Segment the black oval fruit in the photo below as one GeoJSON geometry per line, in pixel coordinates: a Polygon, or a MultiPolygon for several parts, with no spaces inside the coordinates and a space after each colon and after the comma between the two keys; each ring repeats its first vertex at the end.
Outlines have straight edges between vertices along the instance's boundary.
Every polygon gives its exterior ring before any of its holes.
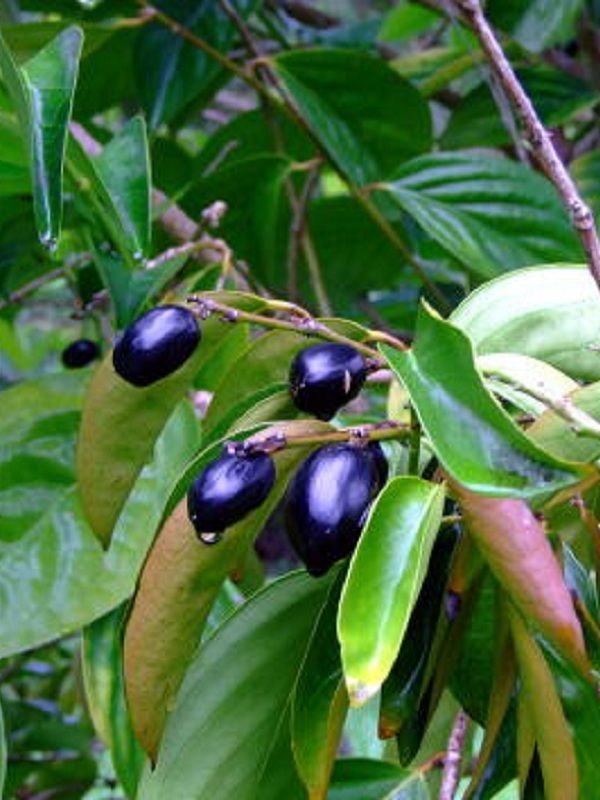
{"type": "Polygon", "coordinates": [[[113,351],[113,364],[116,371],[123,379],[137,387],[144,387],[150,385],[174,372],[183,365],[195,350],[200,340],[200,331],[194,314],[188,309],[174,305],[163,305],[147,312],[137,319],[126,329],[118,340],[113,351]]]}
{"type": "Polygon", "coordinates": [[[273,487],[276,475],[273,459],[266,453],[258,452],[247,454],[235,454],[225,453],[206,467],[195,479],[188,492],[188,515],[198,534],[219,533],[239,521],[264,501],[273,487]]]}
{"type": "Polygon", "coordinates": [[[88,339],[79,339],[74,341],[64,349],[61,355],[62,362],[65,367],[71,369],[83,368],[89,364],[100,355],[100,350],[97,343],[88,339]]]}
{"type": "Polygon", "coordinates": [[[377,472],[380,490],[386,484],[389,473],[389,464],[380,443],[376,441],[368,442],[367,448],[374,460],[377,472]]]}
{"type": "Polygon", "coordinates": [[[285,514],[286,527],[291,542],[299,558],[304,562],[309,573],[315,576],[323,575],[337,561],[349,555],[356,545],[370,505],[381,487],[379,468],[373,453],[369,448],[342,443],[329,445],[314,452],[304,463],[294,478],[287,495],[285,514]]]}
{"type": "Polygon", "coordinates": [[[357,396],[364,383],[367,373],[367,367],[365,359],[356,349],[349,345],[333,343],[324,343],[311,346],[303,350],[295,357],[290,370],[290,389],[295,404],[298,408],[323,420],[330,420],[340,408],[352,399],[357,396]]]}

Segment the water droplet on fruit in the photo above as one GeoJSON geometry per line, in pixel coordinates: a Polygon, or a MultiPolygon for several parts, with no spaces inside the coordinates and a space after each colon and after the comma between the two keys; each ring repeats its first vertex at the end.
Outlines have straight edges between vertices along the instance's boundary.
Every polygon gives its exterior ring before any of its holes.
{"type": "Polygon", "coordinates": [[[199,534],[199,538],[202,543],[206,545],[212,545],[216,544],[220,542],[222,538],[222,534],[219,532],[204,532],[199,534]]]}

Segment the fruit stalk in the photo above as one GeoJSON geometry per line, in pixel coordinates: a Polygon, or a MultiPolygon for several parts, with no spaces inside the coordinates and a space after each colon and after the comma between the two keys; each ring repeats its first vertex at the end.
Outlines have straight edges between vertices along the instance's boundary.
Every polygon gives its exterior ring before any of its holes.
{"type": "MultiPolygon", "coordinates": [[[[318,320],[305,313],[301,315],[297,313],[297,307],[293,305],[289,313],[291,317],[287,320],[244,311],[198,295],[193,295],[188,297],[187,301],[197,307],[195,312],[202,320],[215,313],[220,314],[225,321],[232,322],[243,321],[269,328],[289,331],[300,333],[327,341],[351,346],[370,359],[374,360],[373,368],[378,368],[383,363],[375,349],[361,342],[355,341],[332,330],[318,320]]],[[[391,335],[378,331],[369,331],[369,338],[373,341],[384,341],[388,344],[400,350],[407,350],[406,345],[391,335]]]]}

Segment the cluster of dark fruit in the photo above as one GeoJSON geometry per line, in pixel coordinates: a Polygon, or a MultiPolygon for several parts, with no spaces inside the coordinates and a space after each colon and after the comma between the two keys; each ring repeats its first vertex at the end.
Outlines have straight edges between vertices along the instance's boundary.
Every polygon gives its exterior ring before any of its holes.
{"type": "MultiPolygon", "coordinates": [[[[292,545],[312,576],[322,575],[337,561],[349,555],[356,545],[371,504],[387,479],[388,465],[379,443],[332,443],[316,450],[299,469],[288,491],[285,506],[286,525],[292,545]]],[[[262,504],[275,484],[276,470],[269,453],[234,443],[200,472],[190,487],[187,497],[189,518],[204,543],[217,542],[223,532],[262,504]]],[[[115,345],[112,358],[116,373],[136,387],[148,386],[172,373],[184,364],[199,344],[200,332],[195,316],[190,310],[177,306],[161,306],[145,314],[127,328],[115,345]]],[[[330,420],[339,409],[359,394],[369,370],[364,357],[350,344],[324,343],[307,347],[296,356],[290,369],[290,390],[297,408],[322,420],[330,420]]]]}

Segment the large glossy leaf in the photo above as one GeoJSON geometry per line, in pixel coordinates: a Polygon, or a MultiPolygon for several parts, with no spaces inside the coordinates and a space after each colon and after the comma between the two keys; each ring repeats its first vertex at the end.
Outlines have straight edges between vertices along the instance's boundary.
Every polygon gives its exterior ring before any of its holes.
{"type": "Polygon", "coordinates": [[[546,361],[574,378],[588,381],[600,379],[600,360],[595,349],[600,337],[600,297],[596,286],[587,269],[581,265],[546,265],[522,270],[493,280],[473,292],[451,315],[451,321],[468,334],[478,354],[505,352],[516,352],[546,361]]]}
{"type": "Polygon", "coordinates": [[[427,673],[429,664],[434,655],[433,646],[439,623],[443,624],[442,607],[451,563],[460,532],[456,525],[442,527],[438,533],[429,562],[429,566],[413,611],[400,649],[389,674],[382,687],[379,716],[379,736],[386,739],[396,735],[399,762],[403,765],[410,764],[419,749],[426,720],[421,712],[421,700],[426,694],[427,673]]]}
{"type": "MultiPolygon", "coordinates": [[[[18,538],[0,543],[0,615],[5,622],[0,626],[0,657],[28,649],[75,631],[119,604],[133,592],[137,574],[162,514],[168,493],[182,462],[197,448],[197,427],[193,411],[185,404],[173,416],[156,444],[154,460],[141,474],[118,524],[110,553],[105,555],[86,522],[73,487],[74,477],[49,499],[46,506],[31,524],[21,526],[18,538]]],[[[42,394],[38,391],[35,396],[38,403],[52,399],[51,393],[42,394]]],[[[14,501],[17,508],[28,502],[28,496],[17,495],[14,501]]],[[[28,410],[25,405],[17,417],[23,419],[28,410]]]]}
{"type": "Polygon", "coordinates": [[[0,38],[0,65],[27,140],[33,188],[35,214],[39,236],[42,243],[51,248],[55,246],[60,232],[62,213],[62,174],[67,132],[72,106],[83,34],[79,28],[71,27],[61,33],[41,51],[20,68],[16,66],[4,42],[0,38]]]}
{"type": "MultiPolygon", "coordinates": [[[[229,76],[216,61],[175,33],[159,24],[153,24],[145,27],[138,38],[135,51],[135,71],[141,97],[151,128],[155,129],[163,122],[170,123],[192,103],[207,101],[229,76]]],[[[237,32],[232,21],[219,4],[209,0],[160,0],[155,5],[222,53],[227,53],[235,39],[237,32]]],[[[248,17],[259,5],[259,0],[235,0],[232,5],[242,18],[248,17]]]]}
{"type": "Polygon", "coordinates": [[[122,667],[121,627],[124,615],[124,608],[120,607],[109,614],[97,620],[84,629],[82,637],[82,668],[87,704],[95,729],[109,749],[116,774],[128,797],[134,797],[144,758],[143,753],[133,734],[125,702],[122,667]]]}
{"type": "Polygon", "coordinates": [[[359,705],[371,698],[379,689],[391,669],[400,647],[428,565],[431,549],[441,521],[444,498],[444,488],[413,477],[402,476],[388,483],[371,510],[352,560],[340,604],[338,625],[345,679],[352,703],[359,705]]]}
{"type": "Polygon", "coordinates": [[[229,800],[232,796],[244,800],[306,797],[293,766],[289,729],[289,707],[291,694],[331,581],[327,578],[317,581],[303,573],[286,576],[256,595],[231,617],[197,653],[189,668],[167,726],[154,773],[146,773],[138,800],[153,800],[166,797],[210,797],[216,800],[229,800]]]}
{"type": "Polygon", "coordinates": [[[453,484],[452,489],[460,504],[467,527],[496,578],[522,613],[537,626],[539,630],[560,648],[561,652],[583,672],[589,668],[580,625],[574,609],[570,593],[566,585],[558,562],[542,526],[524,501],[482,497],[474,494],[457,484],[453,484]]]}
{"type": "Polygon", "coordinates": [[[341,171],[356,183],[361,184],[384,178],[406,158],[428,151],[431,145],[431,120],[427,105],[416,89],[381,60],[359,51],[323,49],[283,53],[272,60],[272,65],[299,112],[314,136],[341,171]]]}
{"type": "Polygon", "coordinates": [[[580,797],[592,797],[597,790],[600,777],[600,768],[595,753],[595,733],[600,723],[600,706],[598,702],[597,685],[583,679],[561,655],[556,649],[541,638],[539,645],[550,667],[554,681],[573,739],[579,769],[580,797]]]}
{"type": "MultiPolygon", "coordinates": [[[[124,645],[124,659],[127,698],[137,738],[152,759],[156,759],[160,738],[187,666],[199,642],[206,618],[224,580],[242,561],[247,548],[262,528],[280,499],[293,472],[312,448],[289,448],[274,455],[278,481],[263,505],[229,530],[218,544],[201,543],[188,518],[186,499],[182,500],[165,522],[145,564],[127,624],[124,645]]],[[[308,422],[282,424],[281,428],[304,433],[328,430],[329,426],[322,423],[308,422]]],[[[220,454],[221,444],[209,446],[194,462],[195,473],[220,454]]]]}
{"type": "Polygon", "coordinates": [[[424,306],[419,316],[414,347],[410,351],[400,352],[385,346],[381,350],[408,390],[425,432],[445,469],[459,481],[473,491],[488,495],[536,498],[575,482],[585,474],[585,468],[563,462],[547,454],[526,437],[488,392],[475,366],[472,347],[467,337],[455,326],[438,318],[424,306]]]}
{"type": "Polygon", "coordinates": [[[148,387],[138,388],[126,382],[115,372],[112,362],[112,352],[107,355],[95,373],[86,395],[77,446],[77,479],[83,507],[88,521],[105,548],[110,544],[112,533],[126,499],[143,465],[150,459],[155,441],[177,403],[182,399],[193,380],[202,356],[201,344],[188,361],[174,373],[148,387]]]}
{"type": "Polygon", "coordinates": [[[398,170],[393,181],[386,184],[387,196],[401,209],[412,217],[426,233],[477,277],[490,278],[507,271],[542,261],[577,259],[582,254],[579,245],[553,189],[543,177],[505,158],[479,155],[438,153],[412,160],[398,170]]]}
{"type": "Polygon", "coordinates": [[[334,584],[313,633],[294,691],[292,706],[292,747],[297,768],[311,800],[325,800],[335,757],[339,744],[348,707],[348,700],[343,681],[340,652],[336,631],[336,623],[339,599],[344,575],[340,575],[334,584]]]}
{"type": "Polygon", "coordinates": [[[575,800],[586,795],[580,794],[579,779],[574,744],[549,667],[541,651],[517,611],[513,610],[510,615],[512,635],[518,664],[524,703],[531,721],[544,778],[544,796],[549,800],[575,800]]]}

